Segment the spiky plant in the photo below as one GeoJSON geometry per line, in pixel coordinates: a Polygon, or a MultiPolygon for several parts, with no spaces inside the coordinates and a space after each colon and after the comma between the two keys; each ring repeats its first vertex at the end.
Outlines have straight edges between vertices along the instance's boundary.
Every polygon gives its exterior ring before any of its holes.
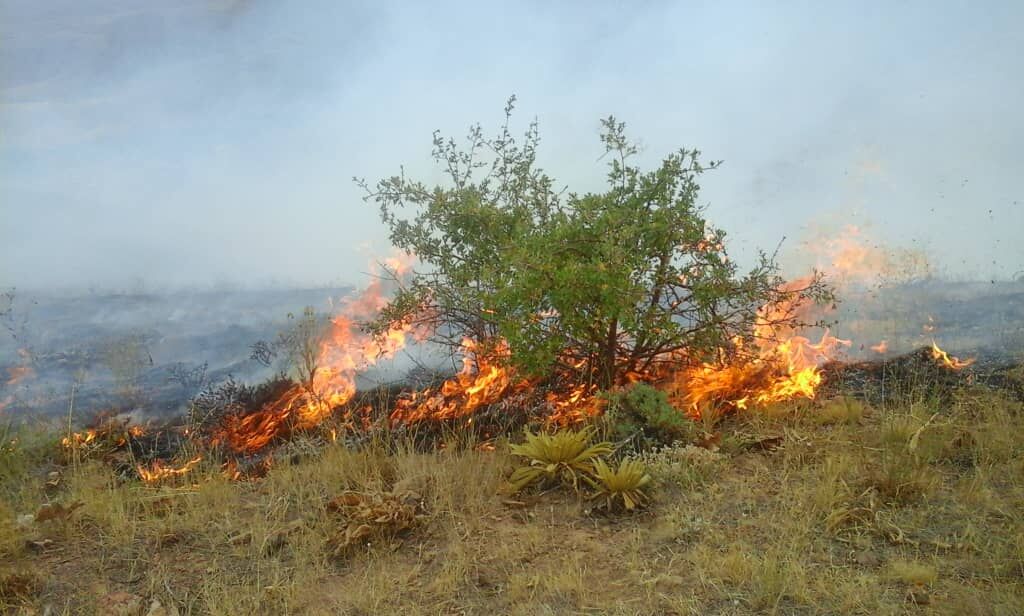
{"type": "Polygon", "coordinates": [[[595,479],[590,481],[598,491],[593,497],[603,499],[602,505],[610,509],[615,508],[620,501],[626,510],[630,511],[647,503],[647,496],[642,489],[652,481],[644,463],[636,459],[623,459],[617,469],[609,466],[603,459],[596,459],[593,464],[593,474],[595,479]]]}
{"type": "Polygon", "coordinates": [[[594,428],[589,426],[580,430],[562,430],[550,434],[525,432],[526,443],[511,446],[511,453],[524,459],[525,463],[513,472],[509,480],[512,487],[517,492],[531,485],[549,483],[557,480],[578,489],[579,477],[594,473],[594,462],[613,451],[612,445],[604,441],[591,445],[594,428]]]}

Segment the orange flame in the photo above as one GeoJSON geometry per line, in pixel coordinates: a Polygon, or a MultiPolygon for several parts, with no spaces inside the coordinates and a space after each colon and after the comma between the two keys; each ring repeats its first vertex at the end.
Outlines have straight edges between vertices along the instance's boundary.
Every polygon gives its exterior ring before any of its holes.
{"type": "Polygon", "coordinates": [[[147,483],[156,483],[169,478],[181,476],[187,474],[197,465],[203,460],[202,456],[197,456],[178,467],[167,466],[160,460],[155,460],[148,468],[141,465],[135,467],[141,479],[147,483]]]}
{"type": "Polygon", "coordinates": [[[109,421],[96,428],[90,428],[80,432],[74,432],[61,439],[62,447],[69,449],[86,447],[101,442],[106,446],[123,447],[127,445],[130,438],[137,438],[145,434],[145,428],[140,425],[125,426],[117,421],[109,421]]]}
{"type": "Polygon", "coordinates": [[[470,415],[479,408],[499,401],[512,391],[520,390],[528,385],[528,381],[515,379],[513,371],[502,363],[509,353],[507,343],[501,342],[487,352],[483,351],[478,343],[468,338],[462,340],[463,360],[462,370],[454,377],[446,381],[437,389],[428,389],[422,392],[415,392],[411,397],[398,401],[391,415],[392,422],[413,423],[427,419],[438,420],[453,419],[470,415]]]}
{"type": "MultiPolygon", "coordinates": [[[[693,362],[682,353],[669,358],[672,369],[661,367],[644,374],[630,374],[626,380],[656,382],[667,390],[674,404],[692,417],[699,417],[706,407],[720,405],[737,410],[799,398],[814,398],[823,380],[821,366],[836,359],[839,352],[852,344],[825,331],[814,342],[794,322],[818,322],[821,308],[799,293],[815,280],[810,276],[785,283],[779,290],[787,294],[786,299],[760,307],[751,335],[733,341],[731,348],[722,349],[718,362],[693,362]]],[[[255,453],[289,432],[313,428],[355,396],[355,374],[382,358],[393,357],[416,333],[408,326],[398,326],[381,338],[371,337],[358,330],[357,322],[373,318],[387,303],[381,278],[375,278],[362,294],[344,303],[319,351],[319,366],[309,387],[295,386],[255,413],[226,418],[212,442],[225,444],[237,453],[255,453]]],[[[463,368],[439,387],[413,393],[399,400],[389,414],[391,423],[412,423],[425,420],[448,420],[465,417],[528,389],[534,381],[518,376],[508,365],[510,350],[505,342],[462,340],[463,368]]],[[[849,227],[846,234],[820,242],[817,251],[827,258],[823,268],[841,283],[882,275],[893,265],[887,252],[865,245],[856,227],[849,227]]],[[[572,423],[601,412],[604,404],[592,383],[576,383],[545,395],[552,423],[572,423]]],[[[384,262],[390,276],[401,277],[409,270],[410,259],[391,259],[384,262]]],[[[957,370],[973,363],[950,357],[933,344],[933,356],[957,370]]],[[[346,419],[369,426],[371,413],[365,409],[348,411],[346,419]]],[[[700,250],[722,250],[715,238],[707,238],[696,247],[700,250]]],[[[884,340],[870,349],[886,354],[889,345],[884,340]]],[[[554,317],[556,313],[550,311],[537,314],[538,319],[554,317]]],[[[331,440],[337,440],[338,432],[331,430],[331,440]]]]}
{"type": "MultiPolygon", "coordinates": [[[[347,403],[356,393],[355,377],[359,370],[367,368],[383,358],[391,358],[401,350],[415,333],[411,325],[403,325],[389,331],[380,339],[361,331],[357,322],[373,318],[387,303],[383,279],[376,276],[361,294],[343,303],[340,308],[341,314],[332,319],[329,330],[321,344],[311,386],[296,385],[286,391],[277,399],[256,412],[244,416],[234,415],[226,417],[211,441],[214,445],[223,443],[237,453],[251,453],[261,450],[273,441],[294,431],[311,429],[322,423],[337,408],[347,403]]],[[[385,265],[390,275],[399,277],[410,271],[411,257],[402,256],[386,259],[385,265]]]]}
{"type": "Polygon", "coordinates": [[[32,376],[34,372],[30,366],[21,365],[8,368],[8,373],[9,377],[6,383],[9,386],[13,386],[32,376]]]}
{"type": "Polygon", "coordinates": [[[796,292],[811,283],[812,279],[808,277],[786,282],[780,290],[789,294],[785,300],[761,306],[754,326],[753,355],[743,340],[734,340],[732,352],[726,360],[715,363],[705,362],[695,365],[685,365],[672,375],[668,388],[671,399],[682,407],[688,415],[697,419],[708,405],[719,405],[739,409],[749,408],[751,404],[764,405],[801,397],[813,399],[822,380],[819,366],[834,359],[840,348],[851,346],[851,341],[835,337],[826,329],[817,343],[802,335],[790,324],[794,318],[809,321],[816,306],[796,292]]]}
{"type": "Polygon", "coordinates": [[[965,360],[961,360],[954,356],[951,356],[946,352],[939,348],[933,340],[931,348],[931,353],[933,358],[939,361],[945,366],[954,370],[960,370],[975,363],[975,358],[969,358],[965,360]]]}
{"type": "MultiPolygon", "coordinates": [[[[13,387],[25,380],[34,376],[34,371],[30,364],[31,358],[30,352],[24,348],[19,348],[18,353],[22,363],[8,368],[8,378],[4,385],[7,387],[13,387]]],[[[14,395],[7,395],[0,403],[0,412],[16,400],[14,395]]]]}

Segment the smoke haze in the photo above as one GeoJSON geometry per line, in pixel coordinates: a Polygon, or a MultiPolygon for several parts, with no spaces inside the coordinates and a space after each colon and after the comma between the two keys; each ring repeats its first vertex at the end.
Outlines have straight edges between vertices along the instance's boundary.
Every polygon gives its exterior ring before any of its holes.
{"type": "Polygon", "coordinates": [[[703,182],[709,217],[731,234],[730,248],[741,261],[787,237],[791,245],[824,223],[865,225],[881,243],[927,251],[941,272],[960,279],[1009,279],[1024,268],[1024,195],[1020,189],[1024,39],[1020,35],[1024,6],[1019,3],[908,2],[820,7],[818,3],[519,3],[496,7],[484,3],[272,2],[187,1],[148,3],[107,0],[2,0],[0,13],[0,283],[31,289],[146,286],[359,284],[369,256],[387,252],[387,240],[374,207],[363,203],[351,176],[376,180],[405,168],[415,178],[440,179],[429,158],[432,130],[460,137],[471,122],[496,130],[507,95],[518,95],[517,125],[539,118],[543,164],[558,181],[580,191],[600,188],[605,172],[598,135],[599,118],[614,113],[643,144],[645,165],[680,146],[695,147],[726,164],[703,182]]]}

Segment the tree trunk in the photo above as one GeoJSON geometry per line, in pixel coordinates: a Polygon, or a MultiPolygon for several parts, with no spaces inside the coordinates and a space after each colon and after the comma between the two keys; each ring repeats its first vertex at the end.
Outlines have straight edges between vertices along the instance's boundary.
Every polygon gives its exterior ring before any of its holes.
{"type": "Polygon", "coordinates": [[[617,327],[617,319],[613,319],[609,325],[606,338],[602,346],[599,359],[598,372],[597,376],[599,388],[605,390],[610,389],[615,383],[617,343],[618,332],[617,327]]]}

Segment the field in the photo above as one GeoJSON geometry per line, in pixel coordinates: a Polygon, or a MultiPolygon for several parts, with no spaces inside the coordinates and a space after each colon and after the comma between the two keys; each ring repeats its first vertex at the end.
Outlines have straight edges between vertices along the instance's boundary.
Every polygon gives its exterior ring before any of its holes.
{"type": "MultiPolygon", "coordinates": [[[[587,490],[564,488],[510,494],[505,481],[517,463],[504,438],[485,448],[454,429],[441,449],[417,452],[406,439],[381,437],[359,448],[301,435],[277,450],[265,479],[245,481],[226,480],[219,467],[205,461],[189,473],[153,487],[126,477],[102,461],[68,453],[59,445],[60,429],[28,426],[5,435],[0,466],[0,606],[15,614],[377,614],[793,614],[1019,614],[1024,607],[1024,406],[1010,391],[974,385],[966,380],[944,396],[921,392],[870,405],[845,396],[777,405],[694,424],[692,441],[643,455],[653,479],[650,506],[631,513],[601,511],[587,490]]],[[[1010,378],[1024,381],[1020,367],[1010,378]]]]}

